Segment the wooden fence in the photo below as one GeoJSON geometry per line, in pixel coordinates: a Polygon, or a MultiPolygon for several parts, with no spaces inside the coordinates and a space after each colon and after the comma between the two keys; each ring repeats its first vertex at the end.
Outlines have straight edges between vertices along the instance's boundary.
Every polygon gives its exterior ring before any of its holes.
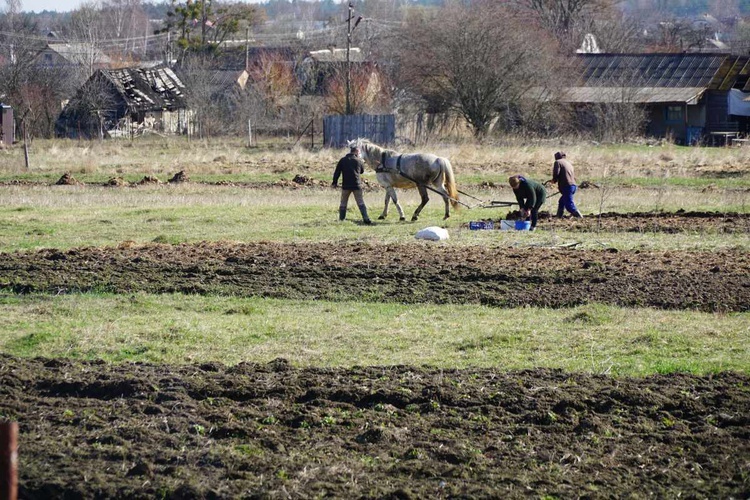
{"type": "Polygon", "coordinates": [[[323,124],[324,146],[329,147],[346,147],[347,141],[359,138],[365,138],[380,145],[388,145],[393,144],[395,137],[395,115],[330,115],[324,117],[323,124]]]}

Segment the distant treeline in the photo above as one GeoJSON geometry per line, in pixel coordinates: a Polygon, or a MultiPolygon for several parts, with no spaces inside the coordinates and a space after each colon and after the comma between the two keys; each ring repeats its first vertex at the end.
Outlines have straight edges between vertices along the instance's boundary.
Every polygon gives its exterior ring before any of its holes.
{"type": "MultiPolygon", "coordinates": [[[[750,0],[727,0],[731,5],[731,9],[717,8],[719,0],[625,0],[618,5],[622,10],[638,18],[638,12],[655,12],[680,18],[697,16],[709,12],[732,15],[737,12],[742,16],[750,15],[750,0]]],[[[257,4],[265,10],[268,20],[274,20],[281,17],[293,17],[301,12],[314,12],[318,20],[326,20],[338,15],[345,11],[347,5],[331,0],[270,0],[257,4]]],[[[66,21],[70,13],[45,10],[39,13],[26,13],[32,21],[41,21],[43,25],[52,26],[66,21]]],[[[164,19],[172,6],[168,0],[160,2],[143,2],[142,8],[149,18],[155,20],[164,19]]],[[[406,7],[410,6],[439,7],[445,5],[445,0],[401,0],[396,2],[397,6],[406,7]]],[[[359,11],[367,11],[384,3],[384,0],[354,0],[354,6],[359,11]]],[[[387,2],[392,6],[394,1],[387,2]]]]}

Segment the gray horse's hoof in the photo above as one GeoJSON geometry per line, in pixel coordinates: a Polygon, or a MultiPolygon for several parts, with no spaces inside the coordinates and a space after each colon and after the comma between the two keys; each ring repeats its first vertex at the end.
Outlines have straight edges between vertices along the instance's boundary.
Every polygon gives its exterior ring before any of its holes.
{"type": "Polygon", "coordinates": [[[412,221],[416,221],[418,220],[418,216],[413,216],[411,220],[412,221]]]}
{"type": "Polygon", "coordinates": [[[382,215],[381,214],[378,218],[378,220],[385,220],[386,218],[386,216],[382,215]]]}
{"type": "Polygon", "coordinates": [[[399,221],[403,222],[407,219],[405,217],[400,217],[399,221]]]}

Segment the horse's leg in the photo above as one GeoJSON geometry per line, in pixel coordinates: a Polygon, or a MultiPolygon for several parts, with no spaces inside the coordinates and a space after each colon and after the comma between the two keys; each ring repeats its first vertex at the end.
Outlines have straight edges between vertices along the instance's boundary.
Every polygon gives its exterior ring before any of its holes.
{"type": "Polygon", "coordinates": [[[390,195],[390,191],[392,188],[388,187],[390,188],[386,188],[384,207],[382,214],[377,218],[380,220],[385,220],[388,214],[388,210],[391,197],[390,195]]]}
{"type": "Polygon", "coordinates": [[[448,193],[442,185],[436,186],[436,190],[440,192],[444,202],[445,206],[445,210],[444,221],[450,217],[450,197],[448,193]]]}
{"type": "Polygon", "coordinates": [[[412,221],[418,220],[420,212],[429,200],[427,190],[423,185],[418,185],[417,187],[421,197],[421,202],[415,211],[413,216],[412,221]]]}
{"type": "Polygon", "coordinates": [[[405,221],[405,215],[403,210],[398,200],[396,189],[392,187],[391,189],[390,187],[391,193],[391,197],[396,207],[399,214],[399,220],[401,221],[405,221]]]}

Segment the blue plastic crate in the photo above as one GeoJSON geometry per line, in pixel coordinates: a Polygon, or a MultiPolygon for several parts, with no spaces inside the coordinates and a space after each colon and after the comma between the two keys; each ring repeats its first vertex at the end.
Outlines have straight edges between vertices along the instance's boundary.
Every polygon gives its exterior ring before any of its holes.
{"type": "Polygon", "coordinates": [[[469,226],[470,230],[489,230],[494,229],[494,225],[493,221],[470,221],[469,226]]]}

